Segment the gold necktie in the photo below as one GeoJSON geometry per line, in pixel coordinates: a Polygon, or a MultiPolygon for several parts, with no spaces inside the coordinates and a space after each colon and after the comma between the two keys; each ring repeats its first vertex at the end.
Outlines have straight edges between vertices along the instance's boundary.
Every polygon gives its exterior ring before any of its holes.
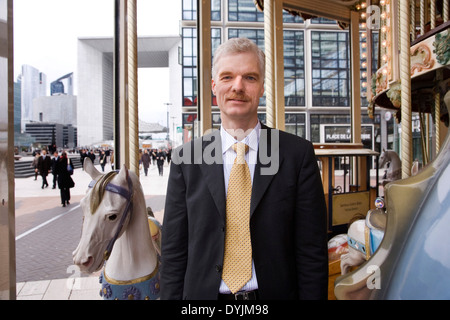
{"type": "Polygon", "coordinates": [[[226,203],[226,227],[224,264],[222,278],[233,294],[238,291],[251,279],[252,271],[252,254],[250,232],[250,207],[252,183],[249,169],[245,159],[245,154],[248,150],[248,146],[243,143],[238,143],[232,146],[237,153],[236,158],[232,167],[229,180],[226,203]]]}

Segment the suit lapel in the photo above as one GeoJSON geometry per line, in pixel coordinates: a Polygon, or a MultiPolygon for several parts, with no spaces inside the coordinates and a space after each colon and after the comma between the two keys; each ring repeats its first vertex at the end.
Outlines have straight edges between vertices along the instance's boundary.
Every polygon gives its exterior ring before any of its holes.
{"type": "MultiPolygon", "coordinates": [[[[279,131],[261,124],[262,127],[258,149],[258,155],[254,173],[250,213],[252,215],[265,193],[283,160],[279,148],[279,131]]],[[[199,164],[208,188],[214,200],[216,207],[224,222],[226,218],[226,203],[225,184],[223,175],[222,152],[220,131],[216,130],[211,134],[203,137],[201,150],[203,159],[199,160],[197,155],[195,161],[199,164]],[[213,154],[216,160],[213,164],[210,159],[212,150],[220,154],[213,154]],[[209,162],[204,160],[209,158],[209,162]]]]}
{"type": "Polygon", "coordinates": [[[202,142],[202,156],[203,158],[200,165],[201,170],[204,176],[204,179],[211,194],[220,215],[224,222],[226,217],[226,205],[225,186],[223,169],[222,158],[222,149],[221,144],[220,131],[217,130],[209,135],[203,137],[202,142]],[[212,161],[214,157],[216,161],[212,161]]]}
{"type": "Polygon", "coordinates": [[[250,212],[251,217],[270,184],[283,160],[279,151],[279,131],[268,127],[262,124],[260,125],[262,126],[258,148],[258,155],[253,180],[252,194],[250,212]]]}

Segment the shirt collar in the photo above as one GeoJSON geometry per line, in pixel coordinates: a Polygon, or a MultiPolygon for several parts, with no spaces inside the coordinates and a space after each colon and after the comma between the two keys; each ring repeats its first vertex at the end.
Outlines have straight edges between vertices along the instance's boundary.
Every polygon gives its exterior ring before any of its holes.
{"type": "Polygon", "coordinates": [[[222,154],[223,154],[234,144],[238,142],[242,142],[249,146],[250,149],[257,152],[259,141],[261,125],[259,121],[258,121],[256,125],[250,133],[243,140],[239,141],[237,140],[224,129],[222,125],[221,126],[220,135],[221,133],[222,145],[222,154]]]}

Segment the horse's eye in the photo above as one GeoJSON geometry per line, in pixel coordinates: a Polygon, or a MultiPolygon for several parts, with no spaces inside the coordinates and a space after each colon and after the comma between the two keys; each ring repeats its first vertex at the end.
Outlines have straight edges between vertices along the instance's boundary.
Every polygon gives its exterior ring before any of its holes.
{"type": "Polygon", "coordinates": [[[111,221],[112,221],[116,220],[117,216],[116,214],[113,214],[109,216],[108,215],[108,219],[111,221]]]}

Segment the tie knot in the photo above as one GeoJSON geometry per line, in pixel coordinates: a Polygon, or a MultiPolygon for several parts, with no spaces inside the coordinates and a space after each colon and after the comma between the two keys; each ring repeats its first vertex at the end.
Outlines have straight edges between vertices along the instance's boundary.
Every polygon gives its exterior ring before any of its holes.
{"type": "Polygon", "coordinates": [[[249,146],[244,143],[240,142],[239,142],[232,145],[233,150],[237,153],[237,157],[244,157],[247,152],[248,152],[249,148],[249,146]]]}

